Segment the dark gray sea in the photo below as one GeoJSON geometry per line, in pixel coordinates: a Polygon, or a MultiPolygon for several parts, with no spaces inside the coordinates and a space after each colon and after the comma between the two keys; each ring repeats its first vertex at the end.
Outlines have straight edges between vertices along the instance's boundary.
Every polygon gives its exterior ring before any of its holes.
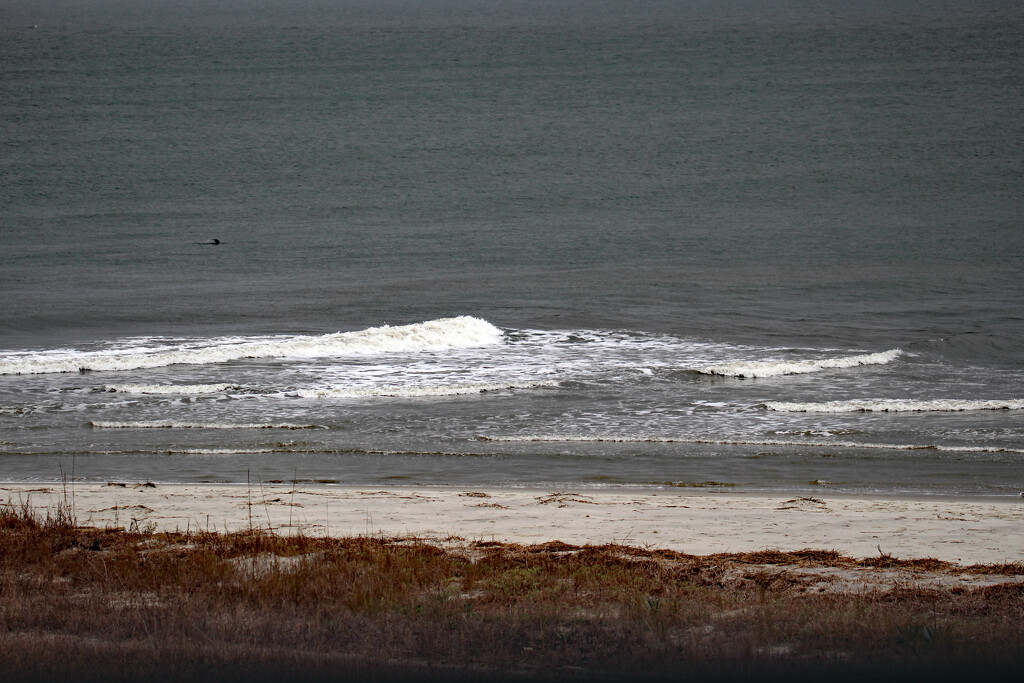
{"type": "Polygon", "coordinates": [[[341,484],[569,487],[730,486],[728,490],[1010,496],[1024,490],[1024,6],[1017,0],[544,0],[61,0],[5,0],[0,7],[0,481],[240,482],[294,479],[341,484]]]}

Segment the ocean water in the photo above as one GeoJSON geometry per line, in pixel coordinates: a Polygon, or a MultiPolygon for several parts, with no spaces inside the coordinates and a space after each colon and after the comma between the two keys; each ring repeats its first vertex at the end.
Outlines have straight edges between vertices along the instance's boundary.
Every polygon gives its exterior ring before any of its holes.
{"type": "Polygon", "coordinates": [[[1016,496],[1024,487],[1024,13],[1017,2],[594,1],[392,0],[388,2],[84,0],[48,4],[11,0],[0,12],[0,481],[233,482],[283,480],[362,485],[528,486],[562,488],[710,486],[737,490],[944,495],[1016,496]]]}

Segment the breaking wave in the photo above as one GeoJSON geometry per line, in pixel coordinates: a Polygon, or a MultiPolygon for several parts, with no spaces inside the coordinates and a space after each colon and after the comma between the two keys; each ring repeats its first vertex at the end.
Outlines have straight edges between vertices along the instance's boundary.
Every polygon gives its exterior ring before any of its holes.
{"type": "Polygon", "coordinates": [[[315,336],[231,337],[181,341],[167,344],[154,343],[150,340],[128,341],[118,347],[96,351],[67,349],[42,352],[17,352],[0,355],[0,375],[129,370],[161,367],[178,364],[216,364],[247,358],[314,358],[471,348],[501,343],[502,332],[488,321],[468,316],[463,316],[392,327],[387,325],[363,330],[315,336]]]}
{"type": "Polygon", "coordinates": [[[904,352],[900,349],[893,349],[882,352],[833,358],[798,361],[749,361],[708,366],[696,369],[697,373],[742,378],[760,378],[811,373],[831,369],[841,369],[869,365],[887,364],[898,357],[904,352]]]}

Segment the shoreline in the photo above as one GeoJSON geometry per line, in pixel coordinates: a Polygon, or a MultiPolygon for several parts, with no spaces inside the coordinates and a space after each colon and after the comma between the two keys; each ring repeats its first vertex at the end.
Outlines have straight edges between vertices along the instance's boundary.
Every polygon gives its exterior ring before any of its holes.
{"type": "Polygon", "coordinates": [[[70,511],[79,525],[158,531],[234,531],[255,528],[283,535],[412,537],[437,542],[484,540],[530,545],[556,541],[576,545],[614,544],[671,550],[694,555],[760,551],[833,550],[855,558],[886,556],[902,559],[933,558],[962,565],[1024,562],[1024,500],[1013,498],[892,497],[821,493],[813,496],[767,493],[744,493],[702,489],[668,490],[565,490],[452,487],[361,487],[307,484],[94,484],[0,484],[0,503],[30,506],[39,517],[70,511]]]}

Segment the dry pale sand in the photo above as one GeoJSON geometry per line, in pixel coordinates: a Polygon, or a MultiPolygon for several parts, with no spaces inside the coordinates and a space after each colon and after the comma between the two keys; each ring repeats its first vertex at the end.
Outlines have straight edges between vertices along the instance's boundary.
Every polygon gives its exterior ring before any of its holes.
{"type": "Polygon", "coordinates": [[[863,559],[885,553],[903,559],[931,557],[962,564],[1017,562],[1024,560],[1024,500],[873,498],[823,495],[815,498],[697,491],[626,491],[576,492],[515,489],[399,488],[380,489],[286,484],[240,486],[218,485],[84,485],[0,485],[0,503],[29,504],[43,517],[67,499],[81,525],[168,530],[238,530],[253,526],[283,534],[412,536],[433,539],[497,540],[530,544],[558,540],[575,545],[615,543],[701,554],[763,550],[828,549],[863,559]]]}

